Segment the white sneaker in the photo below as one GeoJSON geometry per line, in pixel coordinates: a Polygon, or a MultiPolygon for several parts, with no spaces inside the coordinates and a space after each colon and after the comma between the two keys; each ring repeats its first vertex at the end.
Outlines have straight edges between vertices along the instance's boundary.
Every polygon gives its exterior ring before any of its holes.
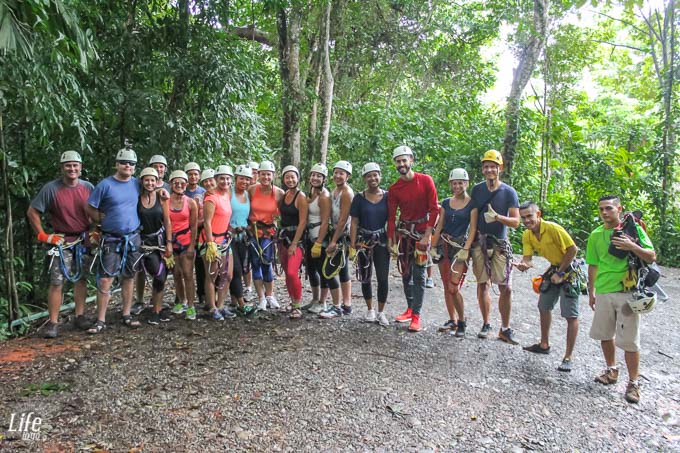
{"type": "Polygon", "coordinates": [[[425,287],[428,288],[433,288],[434,286],[434,282],[432,278],[427,278],[425,283],[425,287]]]}
{"type": "Polygon", "coordinates": [[[319,314],[326,310],[328,308],[327,307],[326,303],[316,303],[311,307],[310,307],[308,311],[313,314],[319,314]]]}
{"type": "Polygon", "coordinates": [[[372,310],[368,310],[364,319],[364,321],[368,323],[372,323],[376,321],[376,313],[374,309],[370,309],[372,310]]]}
{"type": "Polygon", "coordinates": [[[267,300],[266,298],[262,298],[257,306],[258,310],[262,311],[266,311],[267,309],[267,300]]]}
{"type": "Polygon", "coordinates": [[[266,296],[266,301],[271,309],[280,309],[280,305],[277,300],[275,296],[271,295],[273,296],[266,296]]]}
{"type": "Polygon", "coordinates": [[[389,326],[389,322],[384,312],[379,312],[377,316],[377,321],[381,326],[385,327],[389,326]]]}

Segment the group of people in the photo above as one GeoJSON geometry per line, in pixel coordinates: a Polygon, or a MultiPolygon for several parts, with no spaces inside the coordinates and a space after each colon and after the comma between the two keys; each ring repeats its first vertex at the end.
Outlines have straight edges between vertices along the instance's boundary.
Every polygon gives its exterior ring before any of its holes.
{"type": "MultiPolygon", "coordinates": [[[[157,154],[135,179],[136,155],[132,149],[121,149],[116,156],[116,172],[95,186],[80,179],[82,158],[75,150],[61,154],[62,177],[45,185],[29,207],[28,216],[39,241],[50,245],[48,305],[50,319],[44,329],[45,337],[56,337],[64,281],[75,283],[75,326],[95,335],[106,328],[106,312],[114,279],[119,279],[122,295],[122,321],[131,328],[141,325],[136,316],[144,305],[145,279],[152,280],[150,325],[172,319],[163,306],[163,292],[168,273],[173,271],[176,297],[172,312],[195,320],[197,299],[204,304],[210,318],[216,321],[269,309],[285,310],[295,320],[306,312],[327,320],[352,313],[350,264],[352,260],[367,308],[365,320],[389,326],[384,309],[388,300],[390,260],[395,260],[403,281],[406,309],[394,319],[415,333],[422,330],[421,314],[429,266],[439,267],[449,319],[438,329],[464,339],[468,328],[461,288],[471,263],[477,289],[477,299],[483,322],[477,336],[486,339],[491,333],[491,285],[497,285],[501,324],[498,339],[517,346],[510,324],[512,301],[512,270],[527,271],[535,253],[545,257],[551,264],[536,283],[542,339],[524,350],[548,355],[552,308],[560,301],[561,316],[567,320],[567,348],[558,370],[570,371],[578,327],[580,287],[583,283],[575,260],[579,248],[561,225],[542,219],[540,208],[533,201],[520,204],[516,190],[500,180],[504,161],[499,151],[487,150],[480,159],[484,180],[469,190],[469,173],[463,168],[452,169],[448,177],[451,195],[440,202],[431,176],[413,171],[415,156],[410,147],[402,145],[394,149],[391,156],[399,177],[386,191],[382,186],[380,165],[369,161],[360,171],[366,188],[356,194],[349,184],[354,169],[349,161],[337,161],[330,174],[325,164],[314,164],[308,173],[309,192],[300,191],[302,176],[296,166],[285,166],[280,173],[282,187],[275,186],[276,168],[271,161],[201,170],[194,161],[171,173],[166,183],[167,159],[157,154]],[[97,319],[92,323],[84,316],[88,269],[96,269],[97,319]],[[517,228],[524,223],[522,260],[514,261],[507,228],[517,228]],[[290,301],[282,308],[274,293],[275,266],[280,263],[290,301]],[[303,305],[301,274],[303,265],[312,290],[312,300],[303,305]],[[40,214],[49,214],[53,234],[44,231],[40,214]],[[253,285],[256,299],[252,305],[245,300],[253,285]],[[377,283],[377,305],[373,293],[373,272],[377,283]],[[334,181],[332,190],[326,187],[329,177],[334,181]],[[137,304],[132,305],[136,280],[137,304]]],[[[629,273],[628,253],[648,263],[655,260],[654,250],[645,231],[639,228],[637,237],[611,233],[619,229],[622,206],[617,196],[609,195],[598,200],[602,224],[589,237],[587,249],[589,304],[596,311],[589,336],[601,342],[607,368],[595,381],[605,384],[617,383],[615,345],[624,350],[630,380],[625,395],[629,402],[639,402],[639,315],[628,308],[630,286],[623,283],[629,273]],[[611,254],[611,246],[625,254],[611,254]]]]}

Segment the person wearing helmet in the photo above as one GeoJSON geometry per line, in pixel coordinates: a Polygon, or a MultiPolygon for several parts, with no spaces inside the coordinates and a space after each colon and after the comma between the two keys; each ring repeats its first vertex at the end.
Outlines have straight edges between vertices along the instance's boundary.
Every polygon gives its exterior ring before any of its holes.
{"type": "Polygon", "coordinates": [[[104,179],[95,187],[88,200],[87,212],[90,218],[100,226],[102,235],[98,263],[97,320],[87,332],[94,335],[106,328],[106,312],[110,298],[110,290],[115,277],[119,278],[121,287],[123,323],[130,327],[137,327],[141,324],[131,314],[134,280],[135,273],[139,270],[141,254],[140,222],[137,212],[137,206],[141,190],[141,183],[133,176],[137,160],[136,154],[132,149],[123,148],[116,154],[116,173],[104,179]]]}
{"type": "Polygon", "coordinates": [[[607,368],[603,373],[595,378],[596,382],[610,386],[618,381],[619,371],[616,364],[616,346],[624,350],[624,355],[629,377],[624,399],[631,403],[638,403],[640,399],[640,387],[638,382],[640,357],[639,314],[631,311],[628,304],[631,299],[631,293],[624,290],[624,281],[629,271],[629,257],[636,257],[646,263],[653,263],[656,259],[656,254],[647,233],[636,223],[637,240],[619,230],[622,207],[619,197],[615,195],[605,195],[598,200],[599,215],[604,223],[591,232],[587,242],[586,261],[588,268],[589,305],[594,312],[590,333],[590,338],[600,341],[607,368]],[[622,258],[612,254],[619,251],[627,252],[622,258]]]}
{"type": "Polygon", "coordinates": [[[273,282],[274,278],[273,265],[275,258],[275,245],[276,231],[275,218],[279,215],[278,206],[284,194],[283,190],[273,184],[275,172],[275,165],[270,161],[264,161],[260,164],[258,173],[259,183],[250,186],[248,190],[251,205],[249,217],[250,252],[249,254],[253,279],[259,301],[257,309],[264,311],[269,307],[277,310],[280,306],[273,292],[273,282]]]}
{"type": "Polygon", "coordinates": [[[519,206],[519,211],[525,230],[522,235],[523,257],[521,261],[512,265],[523,272],[533,267],[532,258],[535,252],[547,259],[550,265],[541,278],[542,283],[539,287],[538,307],[540,316],[541,336],[540,342],[523,348],[526,351],[543,354],[550,353],[549,336],[552,318],[551,312],[559,299],[562,318],[567,319],[567,333],[565,354],[557,370],[567,372],[571,371],[571,360],[579,325],[578,319],[579,313],[578,307],[580,294],[578,264],[574,262],[578,249],[571,237],[561,225],[543,219],[541,211],[535,202],[525,202],[519,206]]]}
{"type": "Polygon", "coordinates": [[[331,212],[331,204],[330,193],[324,186],[328,173],[327,167],[321,163],[314,164],[309,173],[310,188],[308,202],[306,261],[306,268],[312,292],[312,301],[303,309],[317,315],[327,310],[325,301],[330,290],[333,306],[340,306],[340,286],[338,276],[327,278],[322,269],[326,256],[326,247],[328,243],[328,235],[331,212]]]}
{"type": "MultiPolygon", "coordinates": [[[[203,197],[206,190],[200,184],[201,168],[196,162],[190,162],[183,166],[188,178],[186,189],[184,194],[194,200],[198,209],[197,218],[197,230],[196,239],[203,226],[203,197]]],[[[195,253],[194,266],[196,277],[196,291],[199,305],[205,303],[205,292],[204,283],[205,279],[204,270],[204,266],[200,254],[195,253]]]]}
{"type": "Polygon", "coordinates": [[[243,279],[248,260],[248,254],[249,242],[247,233],[248,219],[250,212],[250,200],[248,194],[252,173],[249,165],[239,165],[235,172],[235,182],[231,197],[232,215],[230,221],[230,229],[232,237],[231,248],[233,263],[233,275],[230,284],[231,303],[237,307],[237,314],[243,316],[253,315],[256,311],[255,307],[245,303],[243,279]]]}
{"type": "Polygon", "coordinates": [[[162,155],[153,155],[149,162],[149,166],[155,169],[159,176],[157,183],[157,187],[162,187],[170,193],[171,189],[170,185],[164,180],[165,175],[167,171],[168,165],[166,158],[162,155]]]}
{"type": "Polygon", "coordinates": [[[260,165],[258,162],[252,161],[249,164],[251,171],[252,176],[250,184],[253,185],[257,184],[259,179],[259,171],[260,165]]]}
{"type": "MultiPolygon", "coordinates": [[[[156,325],[161,321],[161,311],[163,299],[163,292],[168,272],[167,266],[164,260],[172,256],[171,244],[172,238],[169,207],[168,200],[162,200],[156,192],[157,184],[159,177],[155,168],[147,167],[139,174],[142,185],[142,190],[137,207],[137,214],[140,220],[141,226],[142,250],[143,254],[141,264],[143,273],[152,279],[152,295],[151,299],[153,312],[148,320],[149,324],[156,325]]],[[[137,300],[141,300],[143,296],[144,286],[137,286],[137,300]]],[[[169,321],[169,317],[165,313],[163,320],[169,321]]]]}
{"type": "Polygon", "coordinates": [[[91,183],[81,179],[82,161],[80,154],[75,151],[64,151],[60,157],[61,178],[49,182],[42,187],[37,195],[31,202],[27,212],[29,222],[36,233],[38,241],[51,246],[56,246],[59,256],[50,255],[49,269],[48,306],[49,320],[43,331],[44,338],[55,338],[58,333],[58,321],[65,278],[74,283],[75,317],[74,323],[78,329],[86,330],[91,324],[84,315],[87,292],[87,271],[90,267],[91,260],[90,249],[91,244],[87,232],[91,223],[86,211],[87,201],[94,187],[91,183]],[[47,215],[54,232],[49,234],[45,232],[40,215],[47,215]],[[79,240],[84,241],[66,247],[64,243],[73,243],[79,240]]]}
{"type": "Polygon", "coordinates": [[[453,196],[445,199],[441,203],[438,219],[432,241],[431,254],[438,265],[444,289],[445,303],[450,318],[438,331],[454,333],[456,337],[465,338],[466,324],[464,309],[464,302],[460,290],[467,271],[470,250],[476,236],[477,222],[477,210],[471,198],[467,193],[469,178],[467,171],[462,168],[454,168],[449,175],[449,183],[453,196]]]}
{"type": "Polygon", "coordinates": [[[378,164],[371,162],[363,166],[362,175],[366,186],[365,190],[359,193],[353,198],[350,210],[351,221],[350,234],[350,257],[356,256],[356,263],[357,277],[361,284],[361,290],[367,306],[367,313],[364,319],[367,322],[377,322],[384,327],[388,326],[389,322],[384,312],[389,290],[388,282],[390,258],[387,242],[386,227],[388,209],[387,204],[387,192],[380,187],[381,177],[381,170],[378,164]],[[373,303],[371,276],[373,266],[376,272],[378,309],[377,316],[373,303]]]}
{"type": "Polygon", "coordinates": [[[475,185],[471,192],[471,196],[478,210],[478,239],[471,251],[473,270],[477,283],[477,296],[483,320],[483,326],[478,334],[478,338],[487,338],[491,331],[489,320],[491,308],[490,288],[494,283],[498,285],[499,293],[498,303],[501,320],[501,328],[498,334],[499,339],[514,346],[518,344],[510,327],[510,320],[512,297],[511,275],[512,267],[512,248],[507,236],[507,228],[519,228],[519,201],[515,189],[501,181],[500,174],[503,168],[503,157],[497,150],[488,150],[482,157],[482,170],[485,180],[475,185]]]}
{"type": "Polygon", "coordinates": [[[172,190],[170,200],[170,218],[172,226],[171,240],[167,247],[172,246],[172,252],[175,258],[175,265],[173,271],[177,300],[171,312],[178,315],[184,313],[187,320],[195,320],[197,315],[194,304],[195,290],[193,271],[195,260],[196,250],[195,246],[198,234],[198,221],[199,209],[195,199],[186,194],[189,177],[187,173],[181,170],[171,172],[170,183],[172,190]]]}
{"type": "Polygon", "coordinates": [[[422,330],[420,315],[423,302],[430,240],[439,211],[438,199],[434,182],[429,175],[413,172],[414,157],[412,149],[403,145],[394,149],[392,155],[395,166],[400,175],[398,180],[388,189],[388,243],[392,254],[399,257],[398,263],[402,278],[408,308],[396,318],[397,322],[405,323],[410,322],[409,331],[418,332],[422,330]],[[399,222],[395,221],[397,208],[400,212],[399,222]]]}

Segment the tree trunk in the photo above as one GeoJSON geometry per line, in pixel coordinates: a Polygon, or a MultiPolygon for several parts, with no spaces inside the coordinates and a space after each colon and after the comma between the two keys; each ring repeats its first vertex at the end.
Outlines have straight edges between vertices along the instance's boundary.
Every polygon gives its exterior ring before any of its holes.
{"type": "MultiPolygon", "coordinates": [[[[166,157],[173,159],[177,162],[182,161],[181,149],[176,145],[178,141],[177,133],[178,127],[178,114],[181,114],[188,85],[188,81],[186,75],[179,68],[173,79],[173,89],[168,102],[167,110],[169,119],[172,121],[171,131],[167,134],[162,134],[166,142],[162,148],[169,151],[165,151],[166,157]],[[172,152],[172,156],[167,154],[172,152]]],[[[179,32],[177,38],[177,46],[179,58],[185,58],[187,53],[188,45],[190,38],[190,18],[191,14],[188,0],[179,0],[177,5],[179,18],[179,32]]],[[[176,67],[180,68],[181,64],[176,67]]]]}
{"type": "Polygon", "coordinates": [[[321,161],[317,159],[316,147],[318,114],[319,93],[321,78],[321,73],[318,66],[318,58],[315,58],[317,62],[314,69],[314,79],[315,81],[313,93],[313,98],[309,115],[307,137],[306,163],[310,166],[317,162],[317,161],[325,163],[325,161],[321,161]]]}
{"type": "Polygon", "coordinates": [[[300,162],[300,125],[302,101],[299,60],[300,56],[300,34],[302,15],[301,6],[295,4],[288,15],[284,7],[277,8],[277,29],[279,37],[279,65],[282,87],[283,132],[282,137],[282,149],[284,153],[281,163],[299,166],[300,162]]]}
{"type": "Polygon", "coordinates": [[[522,46],[518,65],[513,74],[513,79],[510,93],[508,97],[505,117],[506,121],[503,146],[504,162],[504,168],[510,182],[511,181],[513,165],[519,137],[519,113],[521,97],[523,91],[531,77],[546,41],[549,19],[548,13],[551,0],[534,0],[533,29],[531,36],[522,46]]]}
{"type": "Polygon", "coordinates": [[[326,0],[322,14],[320,48],[321,52],[320,59],[321,87],[321,114],[322,121],[320,133],[319,144],[320,162],[326,162],[328,151],[328,144],[332,112],[332,108],[334,81],[330,63],[329,47],[330,33],[330,17],[332,5],[330,0],[326,0]]]}

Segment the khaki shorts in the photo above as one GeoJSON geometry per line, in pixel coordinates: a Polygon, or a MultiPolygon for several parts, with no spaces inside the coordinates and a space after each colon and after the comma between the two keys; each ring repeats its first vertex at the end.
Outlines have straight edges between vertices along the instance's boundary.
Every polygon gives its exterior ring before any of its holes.
{"type": "Polygon", "coordinates": [[[471,247],[471,254],[473,273],[478,283],[484,283],[488,282],[490,277],[492,283],[511,286],[512,278],[511,268],[507,283],[505,276],[507,264],[511,257],[507,257],[495,249],[492,256],[490,258],[491,276],[489,276],[486,270],[484,260],[484,254],[487,250],[483,250],[478,246],[471,247]]]}
{"type": "Polygon", "coordinates": [[[546,292],[541,292],[538,302],[538,307],[540,311],[552,311],[559,299],[561,316],[566,319],[573,318],[578,318],[579,314],[579,297],[570,297],[565,290],[564,285],[557,285],[551,284],[546,292]]]}
{"type": "Polygon", "coordinates": [[[617,346],[627,352],[638,352],[640,348],[640,342],[639,327],[640,315],[632,312],[628,304],[631,294],[629,293],[617,292],[618,293],[596,294],[595,311],[590,331],[590,337],[596,340],[605,341],[614,339],[617,346]]]}
{"type": "MultiPolygon", "coordinates": [[[[66,279],[62,271],[60,256],[53,256],[47,255],[48,265],[48,273],[51,286],[62,286],[66,279]]],[[[75,248],[63,250],[63,256],[64,266],[73,277],[77,271],[73,258],[75,252],[75,248]]],[[[82,269],[79,281],[86,280],[89,274],[93,258],[88,248],[88,250],[82,254],[82,269]]]]}

